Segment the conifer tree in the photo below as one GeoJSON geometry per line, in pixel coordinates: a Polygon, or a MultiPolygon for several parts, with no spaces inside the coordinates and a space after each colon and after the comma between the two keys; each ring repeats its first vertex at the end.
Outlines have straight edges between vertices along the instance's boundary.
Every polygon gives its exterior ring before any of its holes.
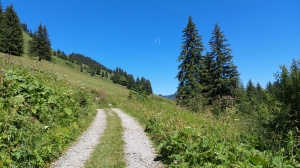
{"type": "Polygon", "coordinates": [[[81,63],[80,68],[80,72],[83,72],[83,65],[81,63]]]}
{"type": "Polygon", "coordinates": [[[209,102],[211,99],[211,97],[213,93],[214,85],[214,78],[215,62],[213,56],[207,52],[203,60],[203,66],[201,69],[201,78],[200,83],[202,86],[202,94],[209,102]]]}
{"type": "Polygon", "coordinates": [[[135,81],[133,75],[129,74],[128,76],[127,74],[127,87],[126,85],[127,89],[134,89],[135,87],[135,81]]]}
{"type": "Polygon", "coordinates": [[[145,86],[146,81],[147,80],[143,77],[142,76],[140,81],[143,86],[145,86]]]}
{"type": "Polygon", "coordinates": [[[97,75],[101,75],[101,70],[99,69],[97,69],[96,72],[97,75]]]}
{"type": "Polygon", "coordinates": [[[204,47],[201,41],[202,37],[199,35],[195,25],[192,20],[192,17],[190,16],[186,27],[183,31],[183,37],[182,35],[183,44],[181,48],[182,50],[178,58],[178,62],[180,62],[178,69],[179,71],[176,78],[178,78],[179,84],[177,90],[176,99],[178,104],[185,106],[189,104],[191,100],[195,100],[199,98],[202,89],[200,84],[201,76],[201,65],[203,65],[203,59],[202,52],[204,51],[204,47]]]}
{"type": "Polygon", "coordinates": [[[29,53],[35,56],[38,56],[40,61],[43,59],[49,61],[51,60],[51,44],[48,33],[45,25],[43,27],[41,23],[38,27],[38,29],[34,34],[32,38],[32,41],[29,42],[29,53]]]}
{"type": "Polygon", "coordinates": [[[111,79],[112,79],[113,83],[119,84],[119,80],[121,76],[117,73],[114,73],[111,79]]]}
{"type": "Polygon", "coordinates": [[[127,80],[124,76],[120,75],[119,82],[120,85],[127,86],[127,80]]]}
{"type": "Polygon", "coordinates": [[[136,86],[141,84],[141,81],[138,76],[135,81],[136,81],[135,84],[136,86]]]}
{"type": "Polygon", "coordinates": [[[105,74],[105,78],[108,79],[108,72],[106,70],[105,74]]]}
{"type": "Polygon", "coordinates": [[[254,97],[255,97],[256,93],[256,89],[251,79],[248,81],[246,88],[247,94],[247,95],[250,99],[254,97]]]}
{"type": "Polygon", "coordinates": [[[5,52],[5,42],[6,44],[5,38],[6,40],[5,31],[6,27],[5,26],[5,19],[3,11],[2,4],[1,0],[0,1],[0,52],[5,52]]]}
{"type": "Polygon", "coordinates": [[[228,41],[225,37],[224,33],[220,30],[220,28],[217,23],[212,33],[212,36],[209,43],[211,51],[210,54],[209,52],[211,58],[213,59],[215,63],[213,73],[211,74],[213,86],[211,91],[212,93],[210,97],[215,98],[219,96],[229,95],[233,96],[234,95],[234,91],[238,86],[238,82],[239,74],[237,70],[237,66],[234,65],[232,61],[233,56],[231,54],[231,49],[227,48],[231,45],[225,43],[228,41]]]}
{"type": "Polygon", "coordinates": [[[11,5],[7,7],[5,12],[4,15],[4,26],[2,30],[0,31],[4,31],[5,38],[4,39],[4,48],[4,52],[11,54],[20,56],[21,55],[23,54],[23,42],[24,42],[23,38],[22,29],[19,18],[12,5],[11,5]]]}
{"type": "Polygon", "coordinates": [[[145,83],[145,89],[148,95],[153,94],[152,88],[150,80],[146,80],[145,83]]]}
{"type": "Polygon", "coordinates": [[[260,101],[261,101],[265,100],[266,96],[265,98],[265,92],[261,85],[259,84],[261,83],[257,83],[256,87],[257,97],[260,101]]]}

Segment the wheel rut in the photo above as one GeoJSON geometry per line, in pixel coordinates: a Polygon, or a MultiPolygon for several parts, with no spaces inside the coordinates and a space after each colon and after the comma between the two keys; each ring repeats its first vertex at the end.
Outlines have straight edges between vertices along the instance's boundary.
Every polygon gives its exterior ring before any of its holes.
{"type": "Polygon", "coordinates": [[[89,127],[78,139],[58,160],[51,164],[50,168],[75,168],[84,167],[84,163],[88,160],[96,145],[98,145],[99,141],[100,138],[104,131],[106,127],[106,113],[102,110],[96,110],[98,111],[93,121],[89,127]]]}
{"type": "Polygon", "coordinates": [[[157,161],[154,159],[158,156],[157,155],[150,141],[146,135],[142,127],[131,117],[123,112],[119,109],[113,108],[112,110],[117,113],[117,114],[121,119],[122,121],[122,125],[124,129],[123,134],[123,139],[125,142],[124,150],[127,167],[132,168],[158,168],[163,167],[163,164],[157,161]]]}
{"type": "MultiPolygon", "coordinates": [[[[123,132],[123,141],[125,142],[124,149],[124,158],[126,161],[126,167],[131,168],[157,168],[164,167],[164,165],[154,159],[158,156],[157,155],[150,141],[146,135],[142,127],[131,117],[120,110],[121,109],[113,108],[108,113],[110,116],[112,112],[116,113],[120,118],[122,122],[123,132]]],[[[104,110],[98,110],[97,114],[94,119],[91,125],[78,139],[58,160],[51,164],[50,168],[79,168],[84,167],[85,162],[89,159],[92,153],[94,148],[98,145],[101,140],[101,137],[104,132],[106,128],[106,114],[104,110]]]]}

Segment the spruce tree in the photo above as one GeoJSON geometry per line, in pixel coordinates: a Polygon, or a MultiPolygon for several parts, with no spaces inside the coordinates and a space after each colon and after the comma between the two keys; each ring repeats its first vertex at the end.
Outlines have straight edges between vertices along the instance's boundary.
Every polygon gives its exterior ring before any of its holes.
{"type": "Polygon", "coordinates": [[[153,92],[150,80],[146,80],[145,83],[145,89],[148,95],[153,94],[153,92]]]}
{"type": "Polygon", "coordinates": [[[127,80],[124,76],[120,75],[119,82],[120,85],[127,86],[127,80]]]}
{"type": "Polygon", "coordinates": [[[80,72],[83,72],[83,65],[81,63],[80,68],[80,72]]]}
{"type": "Polygon", "coordinates": [[[202,86],[202,94],[206,99],[206,100],[210,101],[213,93],[214,85],[214,78],[215,62],[213,56],[207,52],[203,60],[203,65],[201,69],[201,78],[200,83],[202,86]]]}
{"type": "Polygon", "coordinates": [[[38,27],[38,29],[34,34],[32,37],[32,39],[29,43],[29,53],[35,56],[38,56],[40,61],[43,59],[49,61],[51,60],[51,44],[48,33],[45,25],[43,27],[41,23],[38,27]]]}
{"type": "Polygon", "coordinates": [[[106,70],[105,74],[105,78],[108,79],[108,72],[106,70]]]}
{"type": "Polygon", "coordinates": [[[12,5],[11,5],[7,7],[5,12],[4,15],[4,29],[1,30],[4,31],[5,35],[4,46],[4,52],[11,54],[20,56],[21,55],[23,54],[23,42],[24,42],[23,38],[22,29],[19,18],[12,5]]]}
{"type": "Polygon", "coordinates": [[[127,87],[126,85],[127,89],[134,89],[135,87],[135,81],[133,75],[129,74],[127,77],[127,87]]]}
{"type": "Polygon", "coordinates": [[[136,81],[135,84],[136,86],[141,84],[141,81],[138,76],[135,81],[136,81]]]}
{"type": "Polygon", "coordinates": [[[114,73],[111,79],[112,79],[113,83],[119,84],[119,80],[121,76],[117,73],[114,73]]]}
{"type": "Polygon", "coordinates": [[[182,50],[178,58],[178,62],[180,62],[178,69],[179,71],[176,78],[178,78],[179,84],[177,90],[176,99],[178,104],[185,106],[190,106],[187,104],[191,104],[191,100],[199,102],[198,100],[202,89],[200,84],[201,76],[201,65],[203,65],[203,59],[202,52],[204,51],[204,47],[201,41],[202,37],[199,35],[195,25],[192,20],[192,18],[190,15],[186,28],[184,28],[182,37],[183,42],[181,48],[182,50]]]}
{"type": "Polygon", "coordinates": [[[6,22],[5,19],[6,19],[4,15],[2,6],[2,2],[0,0],[0,52],[5,52],[5,45],[6,41],[4,40],[6,40],[5,31],[6,28],[5,23],[6,22]]]}
{"type": "Polygon", "coordinates": [[[246,89],[248,98],[250,98],[250,99],[255,97],[256,93],[256,88],[253,83],[251,79],[250,79],[247,84],[246,89]]]}
{"type": "Polygon", "coordinates": [[[234,65],[232,61],[233,56],[231,54],[231,49],[229,48],[230,44],[226,44],[227,40],[228,41],[225,37],[224,33],[220,30],[220,28],[217,23],[212,33],[212,36],[209,42],[210,47],[211,51],[209,57],[214,60],[215,63],[212,74],[210,76],[212,77],[211,81],[213,85],[211,92],[212,93],[210,97],[213,99],[217,98],[219,96],[229,95],[232,96],[234,95],[234,91],[238,86],[238,84],[239,74],[237,70],[237,66],[234,65]]]}

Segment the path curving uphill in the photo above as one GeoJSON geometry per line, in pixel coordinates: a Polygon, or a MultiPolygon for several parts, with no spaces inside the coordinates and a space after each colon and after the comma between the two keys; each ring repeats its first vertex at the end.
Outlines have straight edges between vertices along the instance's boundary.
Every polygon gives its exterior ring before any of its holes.
{"type": "Polygon", "coordinates": [[[150,141],[146,135],[142,127],[131,117],[124,113],[119,109],[113,108],[112,110],[120,117],[122,121],[122,125],[124,129],[123,134],[123,139],[125,143],[125,145],[124,150],[127,167],[132,168],[157,168],[164,167],[162,163],[154,160],[157,156],[153,147],[150,141]]]}
{"type": "Polygon", "coordinates": [[[104,131],[106,127],[106,115],[104,111],[99,109],[91,125],[68,150],[64,155],[59,158],[56,162],[52,163],[51,168],[75,168],[84,167],[84,164],[86,160],[88,160],[94,148],[98,145],[100,141],[99,140],[104,131]]]}

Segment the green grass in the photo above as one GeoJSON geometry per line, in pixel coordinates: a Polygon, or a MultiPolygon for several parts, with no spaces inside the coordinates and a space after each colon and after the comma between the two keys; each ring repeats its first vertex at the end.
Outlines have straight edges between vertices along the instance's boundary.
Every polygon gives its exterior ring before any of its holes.
{"type": "Polygon", "coordinates": [[[90,168],[112,168],[110,167],[119,168],[124,167],[126,166],[124,158],[124,151],[123,153],[124,142],[122,138],[123,127],[121,125],[121,121],[119,117],[111,110],[105,110],[107,115],[107,125],[106,129],[104,133],[100,139],[100,143],[96,148],[93,153],[90,159],[86,162],[85,167],[90,168]]]}
{"type": "Polygon", "coordinates": [[[100,94],[95,90],[82,89],[73,85],[70,85],[68,81],[64,79],[60,79],[55,75],[49,72],[43,71],[26,66],[19,61],[23,59],[28,62],[34,61],[28,58],[10,56],[6,56],[0,53],[0,112],[0,142],[1,146],[0,151],[0,167],[41,167],[49,165],[52,160],[59,156],[90,124],[96,113],[95,106],[99,105],[95,98],[100,94]]]}
{"type": "MultiPolygon", "coordinates": [[[[190,127],[199,130],[207,136],[214,137],[216,131],[221,138],[226,137],[234,141],[243,133],[243,130],[237,130],[238,126],[241,125],[239,121],[233,122],[226,121],[226,123],[219,121],[210,113],[209,108],[206,112],[196,113],[192,113],[185,109],[180,108],[176,106],[175,102],[153,95],[144,101],[132,100],[128,99],[129,90],[122,86],[114,84],[109,80],[104,79],[98,76],[93,77],[88,74],[81,73],[78,67],[72,68],[64,63],[65,61],[53,56],[53,64],[45,61],[38,62],[34,58],[20,57],[13,57],[16,59],[16,63],[21,63],[36,69],[42,70],[56,75],[61,79],[65,79],[72,85],[89,89],[100,90],[102,94],[101,95],[106,102],[99,105],[98,108],[108,107],[107,104],[110,103],[114,106],[120,108],[138,120],[145,129],[147,124],[152,118],[157,118],[157,127],[148,134],[154,142],[157,149],[160,150],[160,141],[165,140],[167,136],[182,130],[186,127],[190,127]]],[[[96,161],[90,161],[91,164],[96,161]]]]}
{"type": "MultiPolygon", "coordinates": [[[[35,58],[26,56],[21,57],[11,57],[10,61],[16,64],[21,64],[32,69],[34,74],[37,71],[42,71],[57,76],[59,80],[63,80],[73,87],[82,87],[88,91],[94,90],[98,95],[100,102],[95,102],[95,108],[106,108],[110,102],[115,107],[119,108],[136,119],[147,131],[148,135],[154,143],[153,143],[161,155],[167,153],[171,157],[165,163],[170,166],[177,167],[181,167],[175,164],[183,163],[182,167],[187,164],[208,167],[225,166],[229,164],[233,167],[250,167],[261,166],[263,162],[265,167],[271,167],[282,162],[284,157],[281,153],[262,152],[255,149],[256,142],[252,140],[249,131],[252,126],[244,124],[243,117],[236,115],[236,108],[229,109],[218,118],[214,116],[209,108],[203,109],[197,113],[190,112],[186,109],[176,106],[175,102],[155,95],[151,95],[144,101],[134,100],[128,99],[129,91],[126,87],[112,83],[112,81],[102,78],[98,75],[93,77],[89,74],[80,72],[79,66],[74,64],[74,68],[66,65],[66,61],[53,56],[53,62],[39,61],[35,58]],[[208,158],[201,163],[196,159],[201,157],[197,154],[203,152],[208,158]],[[194,162],[188,164],[186,158],[192,158],[194,162]],[[165,145],[169,145],[170,151],[166,150],[165,145]]],[[[122,151],[116,159],[107,153],[113,152],[109,145],[104,148],[105,144],[99,145],[100,150],[108,152],[103,152],[106,156],[97,156],[105,158],[102,162],[115,164],[120,162],[121,167],[125,166],[121,163],[122,151]],[[110,161],[112,160],[120,160],[118,161],[110,161]]],[[[88,166],[93,167],[100,164],[96,155],[96,160],[89,161],[88,166]]],[[[115,123],[120,122],[117,117],[108,116],[109,123],[115,123]]],[[[119,127],[121,124],[108,124],[109,127],[119,127]]],[[[112,137],[112,131],[104,133],[112,137]]],[[[113,130],[117,128],[109,128],[113,130]]],[[[117,139],[121,140],[121,136],[117,139]]]]}

